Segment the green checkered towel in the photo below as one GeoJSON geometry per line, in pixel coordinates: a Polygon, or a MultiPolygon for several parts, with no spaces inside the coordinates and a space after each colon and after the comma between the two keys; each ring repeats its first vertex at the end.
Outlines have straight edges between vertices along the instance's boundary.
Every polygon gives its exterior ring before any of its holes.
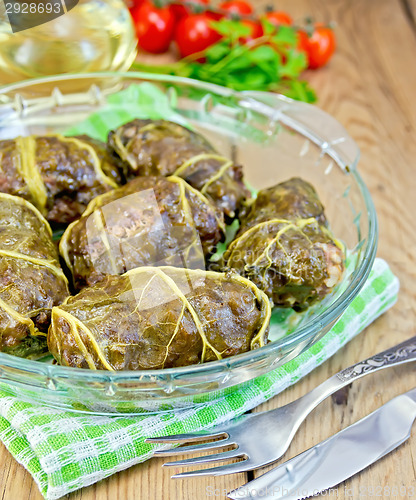
{"type": "Polygon", "coordinates": [[[397,279],[383,260],[376,259],[368,280],[360,293],[333,327],[322,339],[301,355],[279,368],[252,381],[244,391],[238,391],[208,402],[204,406],[173,413],[128,417],[97,416],[71,413],[39,405],[22,402],[0,389],[0,438],[12,454],[32,475],[46,499],[57,499],[79,488],[90,485],[117,472],[150,458],[155,445],[144,443],[145,438],[160,435],[197,431],[223,422],[238,416],[264,402],[300,379],[331,356],[396,302],[399,285],[397,279]]]}

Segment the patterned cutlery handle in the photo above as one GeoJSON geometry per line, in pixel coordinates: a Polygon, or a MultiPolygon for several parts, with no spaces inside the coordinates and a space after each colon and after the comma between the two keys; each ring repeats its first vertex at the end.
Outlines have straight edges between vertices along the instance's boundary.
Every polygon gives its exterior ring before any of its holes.
{"type": "Polygon", "coordinates": [[[344,382],[351,381],[373,371],[386,367],[416,360],[416,336],[415,336],[402,343],[375,355],[365,360],[359,362],[339,372],[335,376],[344,382]]]}

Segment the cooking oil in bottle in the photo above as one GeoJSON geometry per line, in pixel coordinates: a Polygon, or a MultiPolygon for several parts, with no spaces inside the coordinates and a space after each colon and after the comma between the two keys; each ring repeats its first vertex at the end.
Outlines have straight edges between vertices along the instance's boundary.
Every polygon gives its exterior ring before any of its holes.
{"type": "Polygon", "coordinates": [[[0,14],[0,85],[30,78],[68,73],[127,70],[135,58],[137,41],[131,17],[127,8],[122,0],[80,0],[76,6],[60,17],[35,27],[13,33],[4,10],[0,14]]]}

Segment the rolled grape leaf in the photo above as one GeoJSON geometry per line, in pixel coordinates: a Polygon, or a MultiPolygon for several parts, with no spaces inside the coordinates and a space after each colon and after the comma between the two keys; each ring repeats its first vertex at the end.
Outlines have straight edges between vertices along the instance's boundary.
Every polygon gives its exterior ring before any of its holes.
{"type": "Polygon", "coordinates": [[[52,312],[52,322],[48,335],[49,349],[59,364],[73,367],[112,370],[136,370],[157,369],[184,366],[221,359],[263,346],[267,341],[271,307],[267,296],[248,280],[237,275],[169,267],[143,267],[134,269],[121,276],[109,276],[92,287],[86,288],[77,295],[69,298],[52,312]]]}
{"type": "Polygon", "coordinates": [[[67,224],[78,218],[83,212],[90,201],[96,196],[118,187],[120,179],[118,169],[111,164],[105,145],[86,136],[72,137],[65,137],[58,135],[47,135],[43,136],[32,136],[0,141],[0,191],[9,194],[21,196],[35,205],[38,209],[51,223],[67,224]]]}
{"type": "Polygon", "coordinates": [[[59,304],[69,295],[66,278],[59,264],[57,251],[53,242],[51,230],[48,223],[34,206],[20,197],[0,193],[0,350],[14,355],[36,357],[47,351],[46,334],[49,326],[52,306],[59,304]]]}
{"type": "Polygon", "coordinates": [[[201,192],[194,189],[179,177],[137,177],[124,186],[96,198],[92,201],[79,221],[72,223],[64,233],[60,243],[60,251],[68,267],[72,271],[76,288],[95,283],[107,275],[121,274],[138,266],[151,265],[170,265],[189,268],[205,268],[205,257],[213,251],[217,243],[224,238],[223,215],[201,192]]]}
{"type": "Polygon", "coordinates": [[[108,142],[109,149],[118,163],[125,178],[129,180],[137,176],[154,175],[168,176],[173,175],[179,176],[186,180],[190,185],[211,197],[215,204],[223,211],[227,221],[234,219],[245,207],[247,200],[251,197],[250,192],[243,183],[243,176],[242,167],[234,164],[231,160],[217,153],[211,144],[200,135],[178,124],[163,120],[152,121],[136,119],[109,133],[108,142]]]}
{"type": "Polygon", "coordinates": [[[344,254],[343,247],[335,238],[328,227],[323,207],[313,186],[299,178],[295,178],[259,192],[246,217],[242,219],[240,228],[235,238],[228,247],[223,257],[222,270],[232,269],[251,280],[272,299],[276,306],[291,307],[297,310],[302,310],[328,294],[341,279],[344,268],[344,254]]]}

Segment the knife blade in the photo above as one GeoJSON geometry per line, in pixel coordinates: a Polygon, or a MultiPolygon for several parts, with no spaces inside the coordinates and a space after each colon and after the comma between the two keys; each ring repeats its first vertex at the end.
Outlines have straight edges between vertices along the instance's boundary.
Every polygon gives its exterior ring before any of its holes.
{"type": "Polygon", "coordinates": [[[324,441],[274,468],[261,476],[234,490],[227,494],[231,500],[271,500],[282,499],[301,500],[315,495],[337,485],[375,462],[396,448],[410,437],[412,425],[416,417],[416,387],[410,391],[391,400],[372,413],[324,441]]]}

